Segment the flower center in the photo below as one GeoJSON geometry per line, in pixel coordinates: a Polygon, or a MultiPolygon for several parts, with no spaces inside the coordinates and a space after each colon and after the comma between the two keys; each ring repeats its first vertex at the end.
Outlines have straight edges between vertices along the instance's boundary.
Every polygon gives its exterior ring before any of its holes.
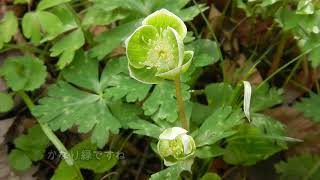
{"type": "Polygon", "coordinates": [[[163,59],[167,56],[166,55],[165,51],[161,50],[158,52],[158,56],[160,60],[160,58],[163,59]]]}
{"type": "Polygon", "coordinates": [[[182,145],[181,140],[177,139],[173,140],[171,140],[169,146],[174,156],[177,157],[183,156],[183,143],[182,145]]]}
{"type": "Polygon", "coordinates": [[[147,60],[144,63],[144,65],[150,68],[156,67],[159,71],[167,71],[172,69],[175,67],[173,51],[173,48],[168,41],[164,36],[159,35],[159,38],[156,40],[147,42],[151,48],[148,52],[147,60]]]}

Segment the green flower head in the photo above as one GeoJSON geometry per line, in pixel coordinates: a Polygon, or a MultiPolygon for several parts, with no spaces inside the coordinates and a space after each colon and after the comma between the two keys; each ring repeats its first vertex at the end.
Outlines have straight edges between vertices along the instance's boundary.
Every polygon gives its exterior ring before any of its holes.
{"type": "Polygon", "coordinates": [[[184,51],[184,47],[183,40],[187,33],[187,29],[184,23],[179,17],[165,9],[161,9],[153,13],[144,19],[141,26],[135,30],[131,36],[126,41],[126,52],[128,60],[128,65],[131,77],[132,77],[141,82],[151,84],[157,84],[163,79],[167,79],[172,80],[182,73],[186,71],[190,65],[193,55],[193,51],[184,51]]]}
{"type": "Polygon", "coordinates": [[[195,143],[192,137],[188,135],[186,130],[182,128],[178,127],[174,127],[172,128],[166,129],[159,137],[159,141],[157,145],[158,151],[160,155],[164,160],[164,164],[167,166],[170,166],[175,164],[179,161],[185,160],[193,157],[194,154],[196,149],[195,143]]]}

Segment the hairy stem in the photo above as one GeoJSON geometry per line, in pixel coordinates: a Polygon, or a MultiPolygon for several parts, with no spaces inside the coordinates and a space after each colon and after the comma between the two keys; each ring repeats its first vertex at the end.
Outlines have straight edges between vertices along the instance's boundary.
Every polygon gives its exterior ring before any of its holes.
{"type": "MultiPolygon", "coordinates": [[[[41,123],[39,120],[38,122],[41,127],[43,131],[49,139],[52,142],[59,152],[63,157],[67,164],[71,166],[74,164],[74,160],[73,159],[70,155],[68,151],[62,143],[48,126],[46,123],[41,123]]],[[[34,104],[28,95],[23,91],[19,91],[17,94],[21,97],[28,108],[30,110],[33,108],[34,104]]]]}
{"type": "Polygon", "coordinates": [[[179,118],[181,122],[183,128],[187,130],[189,129],[188,124],[187,118],[186,117],[184,103],[182,95],[180,76],[180,74],[175,80],[176,96],[177,102],[179,113],[179,118]]]}

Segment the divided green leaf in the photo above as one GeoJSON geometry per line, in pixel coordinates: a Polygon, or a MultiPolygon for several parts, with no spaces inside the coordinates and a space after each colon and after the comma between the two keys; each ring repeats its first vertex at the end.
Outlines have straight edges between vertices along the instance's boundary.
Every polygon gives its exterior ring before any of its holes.
{"type": "Polygon", "coordinates": [[[99,59],[100,60],[102,59],[108,54],[115,48],[120,45],[120,43],[124,41],[136,27],[138,23],[138,21],[134,21],[123,24],[122,24],[111,30],[104,33],[96,37],[95,41],[97,45],[90,49],[89,53],[90,57],[99,59]]]}
{"type": "MultiPolygon", "coordinates": [[[[139,107],[136,105],[132,104],[128,104],[116,102],[109,106],[114,116],[118,118],[123,128],[126,128],[134,130],[133,132],[136,134],[148,136],[157,139],[161,133],[165,128],[152,123],[141,118],[139,116],[143,115],[143,110],[139,107]]],[[[163,125],[163,123],[160,124],[163,125]]]]}
{"type": "Polygon", "coordinates": [[[164,129],[152,123],[145,120],[140,120],[142,119],[134,121],[128,123],[128,125],[130,129],[134,129],[134,133],[147,136],[152,137],[156,139],[158,139],[160,134],[161,134],[164,129]]]}
{"type": "MultiPolygon", "coordinates": [[[[145,102],[144,101],[143,107],[145,114],[145,115],[152,116],[152,118],[155,122],[159,122],[165,120],[169,122],[174,122],[177,120],[178,116],[178,111],[177,107],[175,87],[173,82],[168,81],[164,81],[157,85],[156,85],[152,93],[145,102]]],[[[182,84],[182,93],[183,99],[184,101],[188,101],[190,97],[189,88],[186,84],[182,84]]]]}
{"type": "Polygon", "coordinates": [[[141,18],[146,16],[157,10],[162,9],[160,8],[165,8],[172,12],[176,14],[185,21],[190,21],[202,12],[208,9],[204,4],[200,4],[184,8],[191,0],[173,1],[168,0],[156,1],[130,0],[122,0],[124,1],[112,0],[107,1],[99,0],[92,0],[94,4],[93,4],[92,8],[89,9],[85,19],[90,19],[86,21],[89,22],[96,23],[92,21],[93,15],[101,15],[98,18],[98,22],[103,22],[105,23],[109,21],[113,21],[116,19],[120,19],[131,20],[141,18]]]}
{"type": "Polygon", "coordinates": [[[64,3],[71,1],[72,0],[53,0],[55,1],[49,0],[41,0],[38,5],[37,8],[37,10],[42,10],[50,8],[58,5],[64,3]]]}
{"type": "Polygon", "coordinates": [[[23,171],[26,170],[31,167],[32,163],[31,159],[22,151],[17,149],[14,149],[10,152],[9,157],[9,162],[10,166],[19,171],[23,171]]]}
{"type": "Polygon", "coordinates": [[[129,123],[134,122],[141,120],[140,115],[143,115],[143,111],[139,106],[135,104],[129,104],[120,102],[122,101],[118,101],[108,105],[113,115],[118,119],[121,124],[121,125],[123,128],[127,128],[129,127],[129,123]]]}
{"type": "Polygon", "coordinates": [[[162,179],[171,180],[176,180],[180,179],[180,176],[181,172],[186,171],[192,172],[191,171],[191,167],[193,163],[193,159],[189,159],[187,160],[178,162],[178,163],[163,170],[152,175],[151,174],[150,180],[164,180],[162,179]]]}
{"type": "Polygon", "coordinates": [[[0,67],[0,76],[4,76],[5,80],[6,80],[9,87],[11,88],[15,91],[23,90],[27,91],[31,91],[36,89],[40,87],[45,81],[46,75],[47,77],[46,67],[43,63],[43,62],[36,58],[29,56],[17,56],[15,57],[11,57],[5,60],[4,64],[0,67]]]}
{"type": "Polygon", "coordinates": [[[25,37],[30,38],[32,43],[36,44],[36,45],[40,43],[43,37],[44,38],[50,37],[50,39],[52,39],[57,36],[57,35],[63,31],[63,25],[59,18],[57,16],[50,12],[44,11],[36,11],[34,12],[29,12],[25,14],[22,20],[22,27],[23,33],[25,37]]]}
{"type": "Polygon", "coordinates": [[[320,122],[320,112],[318,108],[320,104],[320,95],[319,95],[312,93],[311,93],[309,98],[303,98],[302,101],[296,104],[295,103],[295,107],[298,111],[303,112],[306,117],[308,117],[313,118],[311,119],[317,122],[320,122]]]}
{"type": "Polygon", "coordinates": [[[132,82],[126,74],[123,69],[110,69],[110,67],[121,67],[121,64],[126,63],[125,58],[116,59],[108,63],[100,78],[98,68],[99,62],[89,58],[80,50],[76,55],[75,59],[72,64],[63,70],[62,73],[66,81],[60,81],[49,87],[48,96],[39,101],[40,105],[36,106],[32,112],[41,122],[48,123],[53,130],[60,130],[64,131],[74,126],[77,126],[80,133],[86,133],[92,130],[91,141],[97,143],[98,147],[103,147],[107,141],[109,136],[109,131],[115,134],[117,134],[121,125],[121,121],[116,117],[115,117],[110,109],[112,109],[113,102],[112,98],[118,99],[125,96],[130,100],[134,100],[143,99],[141,92],[135,92],[134,89],[138,91],[145,88],[150,88],[144,84],[132,82]],[[123,83],[122,81],[118,82],[119,77],[125,79],[125,83],[129,82],[133,85],[132,87],[127,85],[128,89],[118,89],[119,92],[114,92],[115,84],[123,83]],[[111,92],[116,93],[114,96],[111,92]]]}
{"type": "Polygon", "coordinates": [[[208,117],[203,123],[199,129],[195,133],[194,137],[197,147],[200,147],[206,145],[210,145],[215,143],[236,133],[238,131],[234,128],[243,122],[243,114],[239,111],[241,110],[234,110],[229,106],[226,107],[222,107],[213,112],[213,114],[208,117]]]}
{"type": "Polygon", "coordinates": [[[186,46],[187,51],[188,50],[193,50],[194,54],[192,62],[187,72],[182,75],[182,81],[187,82],[196,80],[201,73],[202,71],[201,67],[203,67],[214,64],[218,61],[220,57],[218,48],[219,48],[216,42],[206,39],[197,39],[191,43],[186,46]]]}
{"type": "Polygon", "coordinates": [[[202,67],[210,65],[216,63],[219,59],[220,57],[218,48],[219,48],[217,43],[213,41],[206,39],[197,39],[190,44],[189,43],[188,48],[193,50],[194,52],[194,59],[193,61],[195,66],[198,67],[202,67]]]}
{"type": "Polygon", "coordinates": [[[51,12],[59,18],[63,25],[63,29],[61,33],[66,32],[73,29],[78,28],[78,26],[76,18],[73,14],[68,7],[69,6],[55,6],[54,8],[50,9],[50,13],[51,12]]]}
{"type": "Polygon", "coordinates": [[[205,93],[207,98],[208,104],[214,110],[219,109],[217,108],[222,107],[228,105],[231,96],[233,92],[233,89],[231,85],[223,83],[216,83],[212,84],[209,84],[205,89],[205,93]]]}
{"type": "Polygon", "coordinates": [[[309,61],[311,61],[311,63],[312,67],[316,68],[317,67],[320,65],[320,38],[319,34],[311,33],[312,34],[308,37],[304,37],[302,41],[307,41],[304,44],[302,49],[307,52],[308,51],[310,51],[308,55],[309,55],[309,61]]]}
{"type": "Polygon", "coordinates": [[[196,149],[196,154],[195,152],[196,157],[201,158],[199,159],[204,159],[211,158],[223,155],[224,153],[224,149],[222,148],[218,145],[212,145],[208,146],[203,146],[199,148],[196,149]]]}
{"type": "Polygon", "coordinates": [[[264,110],[272,107],[278,104],[282,103],[282,95],[283,91],[281,89],[277,89],[273,87],[271,88],[270,89],[268,85],[264,85],[259,88],[260,89],[255,90],[254,88],[252,95],[251,104],[251,110],[252,112],[256,112],[264,110]]]}
{"type": "Polygon", "coordinates": [[[4,43],[8,43],[11,39],[13,35],[17,32],[18,26],[18,21],[16,17],[12,11],[8,11],[2,19],[0,19],[0,48],[1,50],[4,44],[4,43]]]}
{"type": "Polygon", "coordinates": [[[0,92],[0,113],[4,112],[8,112],[9,111],[13,108],[14,104],[14,102],[12,98],[9,94],[2,92],[0,92]]]}
{"type": "Polygon", "coordinates": [[[147,4],[150,9],[148,14],[145,15],[147,15],[156,10],[163,8],[165,8],[179,16],[183,21],[190,21],[192,20],[198,15],[202,12],[208,9],[209,8],[204,5],[206,4],[196,4],[196,5],[185,8],[184,7],[191,1],[189,0],[179,0],[175,1],[167,0],[164,0],[160,1],[152,1],[148,4],[147,4]]]}
{"type": "Polygon", "coordinates": [[[192,20],[202,12],[203,12],[208,9],[210,8],[205,5],[207,4],[196,4],[198,5],[191,6],[180,10],[176,12],[177,15],[182,18],[183,21],[190,21],[192,20]]]}
{"type": "Polygon", "coordinates": [[[295,180],[308,179],[313,180],[320,179],[320,169],[316,167],[318,166],[317,165],[320,161],[320,157],[317,155],[304,154],[299,156],[289,157],[286,161],[282,161],[276,164],[275,167],[276,171],[281,174],[280,176],[280,180],[295,180]]]}
{"type": "Polygon", "coordinates": [[[73,58],[74,60],[75,51],[79,49],[84,45],[85,41],[84,35],[81,29],[79,27],[78,29],[73,31],[67,35],[62,38],[54,44],[54,46],[50,49],[51,53],[50,55],[54,57],[60,55],[57,65],[59,69],[62,69],[72,62],[73,58]]]}
{"type": "Polygon", "coordinates": [[[49,140],[42,130],[39,124],[34,126],[28,130],[28,134],[19,136],[19,137],[15,139],[14,143],[15,145],[15,149],[10,152],[9,157],[9,162],[12,167],[20,171],[28,169],[31,165],[33,161],[37,161],[42,159],[49,141],[49,140]]]}
{"type": "Polygon", "coordinates": [[[283,126],[279,122],[265,116],[261,115],[256,115],[252,117],[253,122],[250,126],[250,124],[243,124],[239,126],[237,130],[238,132],[229,138],[227,140],[227,145],[224,152],[224,160],[228,163],[232,164],[253,165],[259,161],[264,160],[276,153],[282,150],[287,148],[286,141],[290,140],[290,138],[285,137],[285,131],[283,126]]]}
{"type": "Polygon", "coordinates": [[[123,2],[117,1],[107,1],[95,0],[93,6],[89,7],[85,15],[84,19],[82,23],[84,25],[106,25],[114,22],[118,20],[121,20],[127,18],[129,14],[131,13],[127,11],[120,8],[123,4],[123,2]]]}
{"type": "Polygon", "coordinates": [[[151,87],[151,85],[141,83],[129,77],[127,57],[122,57],[120,58],[112,61],[108,63],[101,76],[101,80],[103,84],[107,82],[108,87],[105,92],[106,97],[111,98],[114,100],[118,100],[124,97],[126,97],[126,101],[129,102],[141,101],[145,98],[149,91],[151,87]]]}
{"type": "MultiPolygon", "coordinates": [[[[190,123],[192,123],[196,124],[194,125],[200,126],[214,111],[214,109],[212,107],[198,103],[194,103],[193,101],[192,106],[192,111],[190,119],[190,123]]],[[[191,124],[191,128],[193,125],[191,124]]]]}

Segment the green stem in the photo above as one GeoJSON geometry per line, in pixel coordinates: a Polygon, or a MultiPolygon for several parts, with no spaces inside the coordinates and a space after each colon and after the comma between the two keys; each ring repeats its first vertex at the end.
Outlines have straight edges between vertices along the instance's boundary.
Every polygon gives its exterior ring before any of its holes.
{"type": "Polygon", "coordinates": [[[9,44],[5,44],[4,46],[5,48],[0,51],[0,52],[4,52],[12,49],[21,49],[19,50],[34,52],[34,53],[47,54],[47,52],[38,48],[29,46],[27,45],[23,45],[9,44]]]}
{"type": "Polygon", "coordinates": [[[268,73],[269,75],[271,74],[279,67],[282,55],[283,55],[283,51],[285,47],[287,40],[289,36],[287,32],[283,32],[281,36],[280,43],[279,43],[275,54],[273,58],[272,64],[270,68],[268,73]]]}
{"type": "Polygon", "coordinates": [[[293,80],[289,80],[290,84],[291,82],[292,84],[293,85],[298,88],[299,88],[304,91],[309,93],[313,93],[312,92],[311,90],[300,83],[293,80]]]}
{"type": "Polygon", "coordinates": [[[133,132],[131,132],[123,141],[119,149],[119,152],[121,152],[124,147],[129,140],[133,134],[133,132]]]}
{"type": "Polygon", "coordinates": [[[188,124],[187,118],[186,117],[184,103],[181,91],[182,88],[181,87],[180,74],[178,77],[177,76],[174,82],[175,82],[176,94],[176,98],[179,111],[179,118],[181,122],[183,128],[187,130],[189,129],[188,124]]]}
{"type": "MultiPolygon", "coordinates": [[[[43,123],[39,121],[38,122],[44,132],[48,138],[54,145],[63,157],[66,162],[69,166],[73,166],[74,165],[74,161],[68,151],[62,143],[53,132],[46,123],[43,123]]],[[[21,97],[28,108],[30,111],[34,106],[34,104],[29,96],[23,91],[20,91],[16,93],[21,97]]]]}
{"type": "Polygon", "coordinates": [[[295,65],[291,71],[289,75],[286,79],[283,85],[281,86],[284,87],[289,83],[289,82],[292,78],[296,71],[300,65],[304,58],[301,58],[295,65]]]}

